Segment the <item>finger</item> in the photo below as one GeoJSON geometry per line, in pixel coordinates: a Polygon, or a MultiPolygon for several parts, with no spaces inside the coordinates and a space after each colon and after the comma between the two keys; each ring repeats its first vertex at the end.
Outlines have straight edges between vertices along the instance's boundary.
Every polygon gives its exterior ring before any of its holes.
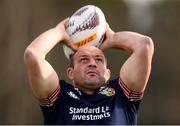
{"type": "Polygon", "coordinates": [[[109,25],[107,21],[106,24],[106,29],[109,28],[109,25]]]}
{"type": "Polygon", "coordinates": [[[58,24],[57,25],[58,28],[64,27],[65,29],[67,22],[68,24],[69,18],[68,16],[67,18],[66,18],[63,20],[58,24]]]}
{"type": "Polygon", "coordinates": [[[64,24],[65,24],[69,21],[69,17],[65,18],[62,22],[64,24]]]}
{"type": "Polygon", "coordinates": [[[104,52],[108,49],[107,41],[105,40],[101,46],[100,45],[100,49],[104,52]]]}
{"type": "Polygon", "coordinates": [[[73,44],[71,43],[67,43],[65,44],[73,50],[73,51],[77,51],[77,47],[73,44]]]}
{"type": "Polygon", "coordinates": [[[73,44],[72,40],[67,36],[65,40],[66,42],[64,43],[74,51],[77,51],[77,47],[73,44]]]}

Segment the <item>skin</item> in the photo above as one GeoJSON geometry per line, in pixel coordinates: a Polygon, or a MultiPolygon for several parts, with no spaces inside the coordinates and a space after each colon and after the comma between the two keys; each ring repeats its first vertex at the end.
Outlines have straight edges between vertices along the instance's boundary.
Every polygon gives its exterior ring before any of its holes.
{"type": "Polygon", "coordinates": [[[24,61],[26,66],[29,83],[32,89],[33,93],[37,99],[44,99],[49,97],[57,88],[59,84],[59,79],[61,79],[53,68],[50,64],[46,59],[46,55],[53,49],[53,47],[59,43],[63,43],[71,48],[76,52],[74,56],[74,67],[67,68],[67,73],[68,77],[72,80],[73,84],[89,95],[93,94],[95,89],[105,83],[109,79],[110,75],[110,70],[108,70],[104,61],[104,56],[103,52],[112,49],[117,49],[122,50],[130,54],[129,58],[128,58],[120,69],[119,76],[131,91],[143,92],[145,89],[150,75],[151,69],[151,65],[154,49],[153,41],[150,37],[137,33],[128,31],[114,32],[107,23],[106,30],[106,39],[103,43],[99,49],[92,47],[85,46],[78,49],[74,47],[70,39],[65,30],[65,24],[68,20],[67,18],[59,23],[56,27],[52,28],[38,36],[26,49],[24,53],[24,61]],[[102,57],[102,61],[98,59],[102,57]]]}
{"type": "Polygon", "coordinates": [[[101,50],[93,46],[83,46],[78,49],[78,51],[74,54],[73,59],[74,57],[74,67],[71,67],[67,69],[67,74],[68,76],[72,81],[74,85],[74,86],[87,93],[88,94],[93,94],[95,89],[105,84],[109,78],[110,76],[110,70],[108,69],[107,68],[104,54],[103,53],[101,50]]]}

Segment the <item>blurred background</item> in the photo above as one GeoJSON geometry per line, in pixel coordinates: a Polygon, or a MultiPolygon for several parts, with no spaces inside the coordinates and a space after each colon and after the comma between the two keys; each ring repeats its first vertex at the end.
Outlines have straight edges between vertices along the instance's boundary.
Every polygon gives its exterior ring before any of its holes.
{"type": "MultiPolygon", "coordinates": [[[[109,24],[114,31],[135,31],[150,36],[154,41],[155,47],[155,51],[152,66],[152,71],[144,97],[143,101],[141,104],[139,113],[138,124],[180,124],[180,57],[179,59],[180,51],[180,0],[0,0],[0,79],[0,124],[43,124],[43,119],[41,111],[37,101],[33,96],[29,87],[23,59],[23,54],[26,47],[41,33],[53,27],[66,17],[72,15],[76,10],[85,5],[89,4],[93,4],[101,8],[103,11],[109,24]]],[[[61,79],[67,79],[66,75],[67,61],[64,55],[61,44],[59,44],[48,54],[47,59],[54,67],[61,79]]],[[[112,77],[118,77],[119,69],[129,55],[122,51],[112,50],[106,53],[109,63],[109,67],[112,71],[112,77]]]]}

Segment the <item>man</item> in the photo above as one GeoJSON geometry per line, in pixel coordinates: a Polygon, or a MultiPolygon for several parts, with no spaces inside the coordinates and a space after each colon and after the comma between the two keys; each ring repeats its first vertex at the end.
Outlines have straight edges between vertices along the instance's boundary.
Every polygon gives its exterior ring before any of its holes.
{"type": "Polygon", "coordinates": [[[148,37],[134,32],[115,32],[111,30],[108,23],[106,29],[106,38],[100,49],[92,46],[83,46],[77,49],[72,44],[65,30],[64,24],[68,19],[61,21],[56,27],[45,32],[35,39],[27,48],[24,54],[24,58],[27,70],[30,85],[34,95],[40,102],[45,120],[45,124],[70,124],[68,125],[77,124],[102,124],[129,124],[133,125],[137,123],[137,115],[139,104],[142,98],[150,74],[152,58],[154,49],[152,40],[148,37]],[[75,52],[70,61],[71,63],[67,70],[67,74],[72,83],[71,85],[60,79],[55,71],[45,58],[46,56],[55,45],[63,42],[75,51],[75,52]],[[106,59],[103,52],[112,48],[123,50],[131,54],[130,56],[121,68],[117,78],[113,80],[109,80],[110,76],[110,71],[107,67],[106,59]]]}

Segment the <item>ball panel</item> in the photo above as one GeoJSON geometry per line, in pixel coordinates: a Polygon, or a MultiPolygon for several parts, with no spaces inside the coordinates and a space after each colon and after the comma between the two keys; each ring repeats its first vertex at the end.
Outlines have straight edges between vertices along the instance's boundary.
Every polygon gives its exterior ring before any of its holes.
{"type": "MultiPolygon", "coordinates": [[[[66,24],[66,30],[71,39],[75,46],[79,47],[87,44],[89,45],[93,45],[97,47],[101,47],[100,46],[104,37],[106,24],[105,16],[104,15],[100,8],[97,7],[93,5],[88,5],[86,6],[85,6],[76,11],[70,18],[68,24],[66,24]]],[[[63,47],[65,55],[69,59],[70,54],[74,53],[73,52],[70,48],[65,45],[63,47]]]]}
{"type": "Polygon", "coordinates": [[[72,16],[81,16],[81,14],[85,12],[88,8],[88,6],[84,6],[86,7],[83,7],[76,11],[72,16]]]}

